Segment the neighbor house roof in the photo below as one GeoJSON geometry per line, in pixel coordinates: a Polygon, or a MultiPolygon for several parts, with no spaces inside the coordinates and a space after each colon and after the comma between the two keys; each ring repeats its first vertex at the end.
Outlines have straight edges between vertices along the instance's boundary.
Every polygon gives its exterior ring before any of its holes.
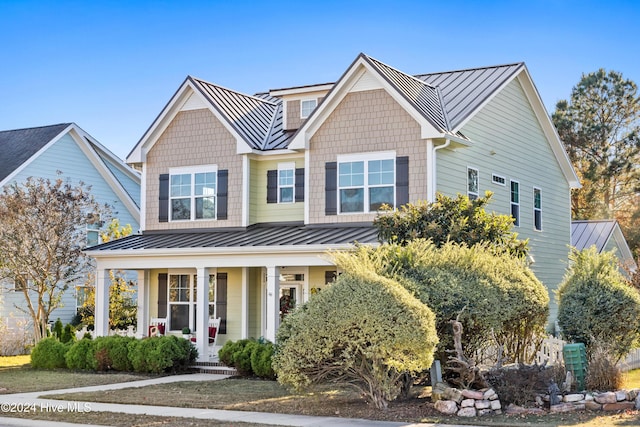
{"type": "Polygon", "coordinates": [[[621,262],[633,271],[636,267],[634,257],[618,223],[615,219],[608,219],[606,220],[580,220],[572,221],[571,245],[580,251],[594,246],[598,253],[608,250],[608,245],[615,242],[616,254],[621,262]]]}
{"type": "Polygon", "coordinates": [[[192,248],[218,249],[272,247],[275,251],[279,247],[289,247],[294,246],[300,248],[317,245],[342,246],[357,243],[377,243],[377,229],[370,224],[361,224],[312,226],[299,224],[259,224],[240,229],[236,228],[224,228],[185,232],[149,232],[137,235],[132,235],[96,246],[90,248],[87,252],[91,254],[104,251],[125,250],[166,250],[192,248]]]}
{"type": "Polygon", "coordinates": [[[54,138],[71,125],[71,123],[62,123],[53,125],[30,128],[0,131],[0,183],[22,165],[30,158],[43,148],[54,138]]]}

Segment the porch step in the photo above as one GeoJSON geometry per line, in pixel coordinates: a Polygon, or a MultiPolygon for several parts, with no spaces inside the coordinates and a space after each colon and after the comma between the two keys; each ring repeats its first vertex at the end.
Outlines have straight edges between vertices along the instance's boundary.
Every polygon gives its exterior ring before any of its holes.
{"type": "Polygon", "coordinates": [[[214,374],[219,374],[233,376],[237,375],[237,371],[234,367],[229,367],[219,362],[197,362],[191,366],[192,370],[197,373],[214,374]]]}

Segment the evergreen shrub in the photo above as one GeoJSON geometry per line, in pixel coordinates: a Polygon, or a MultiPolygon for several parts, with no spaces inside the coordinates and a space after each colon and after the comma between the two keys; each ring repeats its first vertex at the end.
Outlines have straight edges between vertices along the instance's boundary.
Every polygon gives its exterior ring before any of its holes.
{"type": "Polygon", "coordinates": [[[31,353],[31,365],[33,368],[46,369],[66,368],[65,355],[69,349],[69,346],[62,343],[52,336],[41,340],[33,349],[31,353]]]}
{"type": "Polygon", "coordinates": [[[97,366],[95,340],[83,339],[72,344],[65,356],[66,365],[69,369],[76,370],[96,370],[97,366]]]}

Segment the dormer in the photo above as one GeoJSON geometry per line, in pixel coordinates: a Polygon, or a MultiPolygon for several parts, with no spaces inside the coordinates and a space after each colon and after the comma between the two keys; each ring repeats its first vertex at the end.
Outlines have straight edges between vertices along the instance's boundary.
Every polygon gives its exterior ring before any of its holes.
{"type": "Polygon", "coordinates": [[[269,95],[283,99],[284,130],[297,130],[332,88],[334,83],[325,83],[316,85],[271,90],[269,95]]]}

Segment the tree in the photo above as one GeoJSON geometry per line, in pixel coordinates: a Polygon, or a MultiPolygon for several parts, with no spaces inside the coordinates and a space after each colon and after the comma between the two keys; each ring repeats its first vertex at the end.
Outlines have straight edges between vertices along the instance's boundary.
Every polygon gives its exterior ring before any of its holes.
{"type": "Polygon", "coordinates": [[[354,387],[381,409],[386,408],[388,401],[395,399],[400,393],[404,376],[408,373],[425,371],[432,363],[434,350],[438,340],[435,330],[433,313],[396,282],[360,268],[339,276],[334,284],[314,296],[306,303],[285,317],[277,335],[277,349],[273,359],[273,366],[279,382],[300,389],[314,384],[333,383],[354,387]]]}
{"type": "Polygon", "coordinates": [[[412,240],[421,238],[430,239],[438,247],[448,242],[464,243],[470,246],[483,242],[488,243],[498,253],[508,253],[520,258],[525,258],[528,252],[528,240],[518,240],[516,233],[512,232],[513,220],[511,216],[485,212],[485,207],[491,202],[492,192],[486,192],[485,197],[480,197],[474,200],[460,194],[454,199],[438,193],[434,203],[420,202],[416,204],[407,204],[395,211],[388,211],[378,215],[374,221],[374,225],[378,230],[379,240],[387,242],[405,245],[412,240]]]}
{"type": "Polygon", "coordinates": [[[36,343],[42,338],[52,311],[61,306],[61,298],[64,292],[88,272],[90,262],[81,250],[86,244],[86,231],[84,226],[89,219],[106,215],[109,211],[108,206],[100,206],[89,192],[90,188],[81,182],[76,186],[60,178],[54,180],[29,178],[22,184],[15,183],[4,187],[0,196],[0,277],[13,279],[22,292],[26,302],[26,309],[20,309],[29,314],[33,323],[36,343]]]}
{"type": "Polygon", "coordinates": [[[563,337],[569,341],[584,343],[588,354],[597,346],[606,350],[615,363],[637,345],[640,338],[640,292],[628,283],[619,271],[615,254],[611,252],[598,253],[594,247],[581,251],[574,250],[570,255],[571,264],[565,278],[556,293],[559,304],[558,321],[563,337]]]}
{"type": "Polygon", "coordinates": [[[583,187],[572,191],[572,214],[575,219],[619,218],[624,230],[632,230],[632,224],[622,218],[622,213],[638,212],[637,195],[640,190],[640,101],[635,82],[624,78],[620,72],[600,70],[582,76],[580,81],[572,90],[570,100],[562,100],[558,102],[552,118],[583,187]]]}

